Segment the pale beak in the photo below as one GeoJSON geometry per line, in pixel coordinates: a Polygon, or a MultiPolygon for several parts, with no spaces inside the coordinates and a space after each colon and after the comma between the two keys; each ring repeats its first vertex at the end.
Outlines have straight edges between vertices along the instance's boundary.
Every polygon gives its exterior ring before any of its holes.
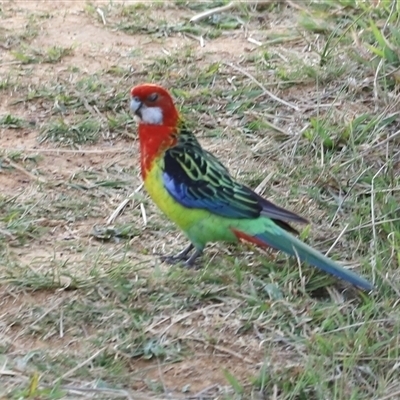
{"type": "Polygon", "coordinates": [[[131,97],[130,106],[131,111],[133,111],[135,115],[136,115],[140,118],[142,118],[141,112],[141,108],[143,104],[138,97],[131,97]]]}

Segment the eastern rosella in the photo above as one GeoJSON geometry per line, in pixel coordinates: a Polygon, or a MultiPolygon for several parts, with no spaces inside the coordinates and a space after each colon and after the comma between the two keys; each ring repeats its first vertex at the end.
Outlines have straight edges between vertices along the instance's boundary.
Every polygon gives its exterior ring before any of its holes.
{"type": "Polygon", "coordinates": [[[373,290],[373,285],[363,278],[339,265],[292,235],[298,233],[289,225],[287,221],[303,223],[307,222],[304,218],[275,205],[257,194],[249,188],[235,181],[224,166],[210,153],[203,149],[194,135],[188,130],[179,114],[169,93],[162,87],[152,84],[143,84],[132,89],[130,108],[139,119],[138,131],[139,135],[141,159],[141,172],[146,190],[159,208],[182,229],[190,241],[190,245],[183,251],[172,257],[173,260],[184,260],[187,266],[192,266],[208,242],[222,241],[235,243],[242,239],[262,247],[272,247],[309,263],[324,271],[366,290],[373,290]]]}

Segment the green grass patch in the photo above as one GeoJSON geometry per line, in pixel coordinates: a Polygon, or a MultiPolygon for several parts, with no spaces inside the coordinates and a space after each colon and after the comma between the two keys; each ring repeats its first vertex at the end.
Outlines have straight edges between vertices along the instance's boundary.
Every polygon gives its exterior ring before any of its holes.
{"type": "Polygon", "coordinates": [[[4,105],[0,119],[0,138],[3,150],[0,160],[0,286],[2,306],[0,330],[0,397],[15,399],[71,399],[78,397],[102,399],[255,399],[300,400],[389,398],[399,392],[398,371],[400,320],[398,316],[400,246],[399,105],[399,8],[395,2],[323,1],[270,4],[232,4],[228,1],[76,4],[77,9],[33,11],[21,4],[2,4],[0,38],[4,48],[0,94],[4,105]],[[133,85],[150,81],[168,87],[188,124],[204,146],[224,162],[234,177],[273,201],[310,219],[309,226],[295,226],[304,241],[375,283],[376,291],[370,295],[282,254],[245,245],[208,245],[198,270],[163,264],[158,255],[176,253],[186,245],[186,239],[157,209],[141,187],[140,162],[135,124],[129,109],[129,90],[133,85]],[[71,36],[79,25],[77,43],[70,47],[56,38],[50,47],[39,44],[47,33],[42,20],[61,18],[71,36]],[[230,6],[195,22],[189,22],[194,15],[220,6],[230,6]],[[129,201],[112,222],[111,214],[128,197],[129,201]]]}

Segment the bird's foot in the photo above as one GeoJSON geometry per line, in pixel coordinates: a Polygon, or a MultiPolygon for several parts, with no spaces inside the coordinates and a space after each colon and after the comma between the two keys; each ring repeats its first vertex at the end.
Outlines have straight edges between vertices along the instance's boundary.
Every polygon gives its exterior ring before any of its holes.
{"type": "Polygon", "coordinates": [[[191,243],[190,245],[180,252],[175,255],[173,255],[161,256],[160,258],[162,261],[172,265],[174,265],[184,261],[185,266],[188,268],[192,268],[196,267],[196,260],[202,253],[202,251],[196,249],[190,256],[189,254],[194,247],[191,243]]]}
{"type": "Polygon", "coordinates": [[[176,264],[181,261],[185,261],[185,262],[191,257],[188,255],[190,252],[194,247],[191,243],[190,245],[180,252],[174,255],[164,255],[160,256],[161,260],[170,264],[176,264]]]}
{"type": "Polygon", "coordinates": [[[193,253],[185,262],[185,266],[190,269],[192,268],[197,269],[198,265],[196,265],[196,263],[197,259],[201,256],[202,252],[202,250],[200,250],[196,249],[193,253]]]}
{"type": "Polygon", "coordinates": [[[183,261],[186,262],[189,257],[180,256],[176,255],[160,255],[160,259],[161,261],[171,265],[174,265],[179,263],[183,261]]]}

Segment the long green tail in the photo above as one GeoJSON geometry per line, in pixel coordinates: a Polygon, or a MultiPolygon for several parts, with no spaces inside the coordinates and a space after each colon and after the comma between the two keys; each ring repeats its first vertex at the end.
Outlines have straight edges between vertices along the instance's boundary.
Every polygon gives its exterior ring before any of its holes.
{"type": "Polygon", "coordinates": [[[369,291],[375,288],[370,282],[351,271],[345,269],[318,251],[312,248],[295,237],[281,228],[276,226],[276,229],[279,229],[279,234],[275,234],[268,232],[251,236],[255,239],[264,243],[269,246],[293,256],[298,256],[300,260],[308,263],[326,272],[368,291],[369,291]]]}

